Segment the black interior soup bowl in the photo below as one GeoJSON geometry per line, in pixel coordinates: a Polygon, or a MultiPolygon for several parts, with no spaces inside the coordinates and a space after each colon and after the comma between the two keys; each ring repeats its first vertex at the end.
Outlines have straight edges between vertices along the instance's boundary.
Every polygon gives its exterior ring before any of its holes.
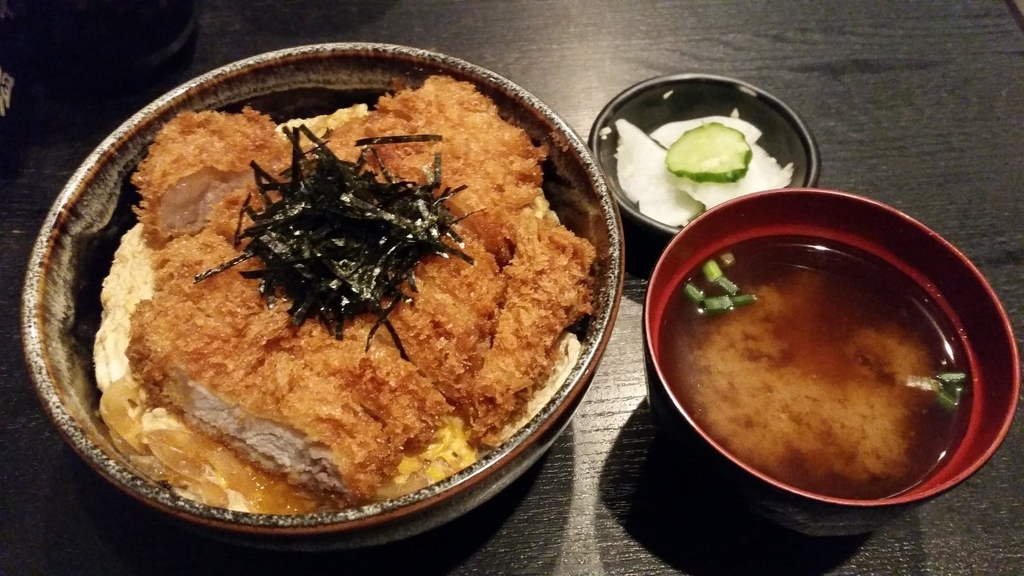
{"type": "MultiPolygon", "coordinates": [[[[752,511],[788,528],[813,536],[851,535],[874,530],[893,517],[957,486],[981,467],[997,449],[1011,426],[1020,393],[1020,359],[1009,318],[987,281],[961,252],[928,228],[891,207],[857,195],[815,189],[787,189],[752,194],[721,204],[698,217],[668,244],[652,275],[644,305],[643,330],[649,400],[659,429],[680,441],[679,449],[705,452],[742,494],[752,511]],[[679,296],[689,283],[705,291],[707,299],[720,288],[704,278],[705,262],[735,259],[734,265],[720,268],[741,289],[782,291],[784,282],[758,284],[742,280],[741,258],[755,259],[748,247],[797,243],[815,253],[813,265],[838,276],[842,269],[821,262],[849,262],[850,255],[875,267],[847,270],[868,270],[875,276],[859,275],[860,283],[891,302],[911,293],[921,295],[911,306],[935,312],[919,325],[921,333],[944,336],[931,341],[930,354],[957,359],[928,365],[927,371],[943,365],[966,375],[964,396],[951,412],[939,395],[945,392],[935,371],[925,373],[926,390],[907,390],[918,378],[891,376],[914,362],[903,353],[873,353],[861,344],[846,350],[849,339],[843,335],[826,338],[804,338],[806,348],[798,348],[787,334],[804,330],[791,320],[764,336],[756,336],[759,318],[753,306],[781,306],[779,296],[725,311],[742,330],[728,332],[732,353],[710,358],[690,353],[713,337],[721,341],[721,332],[702,332],[685,314],[698,313],[696,322],[720,322],[706,299],[695,304],[679,296]],[[813,433],[818,453],[874,457],[865,447],[928,435],[931,428],[884,426],[886,430],[919,430],[912,434],[861,439],[854,424],[842,424],[848,437],[857,439],[853,451],[830,434],[836,431],[809,423],[820,413],[842,421],[841,411],[868,405],[872,432],[895,420],[880,413],[894,392],[901,400],[912,395],[898,419],[929,413],[946,419],[945,440],[918,471],[890,491],[869,496],[838,488],[853,476],[826,476],[826,482],[808,483],[799,475],[811,469],[812,452],[790,439],[801,433],[813,433]],[[720,393],[699,405],[688,390],[717,386],[709,374],[736,374],[707,366],[757,363],[758,370],[775,364],[791,371],[775,372],[771,367],[729,381],[728,403],[720,393]],[[757,449],[778,455],[777,446],[786,446],[801,459],[785,470],[771,467],[760,453],[742,450],[736,437],[755,429],[757,449]],[[757,415],[733,420],[742,424],[715,428],[710,416],[718,403],[731,408],[749,400],[757,415]],[[837,351],[845,359],[838,377],[794,359],[810,356],[799,351],[813,350],[817,359],[837,351]],[[832,405],[820,399],[846,393],[851,385],[876,395],[848,404],[832,405]],[[832,380],[817,396],[808,394],[809,385],[797,383],[793,370],[803,370],[802,382],[812,379],[832,380]],[[806,403],[792,409],[794,385],[817,402],[809,409],[806,403]],[[678,347],[680,326],[695,337],[687,347],[678,347]],[[795,424],[784,435],[772,422],[781,420],[795,424]],[[681,310],[674,302],[705,308],[681,310]],[[884,358],[896,358],[886,369],[884,358]],[[741,348],[748,341],[758,348],[741,348]]],[[[791,310],[825,309],[825,314],[810,316],[812,325],[828,327],[843,324],[861,305],[834,292],[820,296],[804,291],[791,310]]],[[[870,338],[891,329],[895,316],[875,314],[869,325],[838,334],[865,334],[870,338]]],[[[909,439],[889,470],[921,454],[909,439]]],[[[775,278],[809,278],[805,267],[775,278]]],[[[771,260],[770,268],[793,267],[788,261],[771,260]]]]}
{"type": "Polygon", "coordinates": [[[402,46],[354,43],[305,46],[261,55],[227,65],[181,85],[144,108],[106,138],[73,175],[49,212],[33,248],[23,291],[22,330],[26,360],[43,408],[67,442],[87,464],[121,491],[180,524],[223,540],[262,547],[309,550],[375,545],[408,537],[454,519],[491,498],[536,462],[565,427],[581,402],[608,341],[621,296],[623,271],[621,227],[617,207],[584,142],[554,112],[524,89],[491,71],[449,56],[402,46]],[[523,427],[461,472],[405,496],[338,511],[291,515],[256,514],[203,505],[145,477],[116,449],[97,409],[99,396],[93,370],[92,348],[100,318],[100,286],[109,269],[120,238],[137,220],[131,209],[139,198],[128,180],[162,126],[182,111],[238,110],[246,104],[278,121],[327,113],[355,103],[373,103],[397,84],[417,88],[428,76],[441,74],[469,83],[495,103],[503,119],[522,129],[537,144],[548,148],[548,159],[542,164],[544,193],[563,224],[595,246],[593,314],[577,327],[582,350],[566,379],[523,427]]]}
{"type": "Polygon", "coordinates": [[[795,111],[778,98],[752,85],[736,79],[704,74],[675,74],[648,79],[624,90],[605,105],[592,125],[588,142],[599,165],[607,178],[608,186],[621,209],[627,241],[630,272],[647,277],[665,245],[682,229],[658,221],[640,212],[636,203],[625,194],[619,184],[616,154],[618,139],[615,121],[624,119],[648,134],[666,123],[710,116],[729,116],[735,109],[741,118],[760,129],[763,133],[757,143],[783,166],[792,162],[793,168],[791,187],[812,187],[818,184],[821,163],[817,144],[808,127],[795,111]]]}

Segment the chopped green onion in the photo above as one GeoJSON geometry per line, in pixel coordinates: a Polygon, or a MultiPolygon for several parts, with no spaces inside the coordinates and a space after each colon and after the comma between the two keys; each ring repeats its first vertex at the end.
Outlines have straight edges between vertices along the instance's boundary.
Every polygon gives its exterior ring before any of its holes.
{"type": "Polygon", "coordinates": [[[728,267],[735,263],[735,256],[730,252],[725,252],[718,257],[721,262],[722,266],[728,267]]]}
{"type": "MultiPolygon", "coordinates": [[[[756,295],[748,294],[739,294],[740,287],[724,275],[720,266],[716,259],[712,258],[702,265],[702,272],[707,281],[716,285],[726,295],[710,297],[697,287],[694,281],[688,282],[684,285],[685,294],[690,301],[698,305],[698,310],[702,313],[709,313],[714,314],[727,312],[736,307],[751,305],[757,301],[756,295]]],[[[723,262],[734,263],[735,259],[733,254],[726,252],[720,256],[723,262]]]]}
{"type": "Polygon", "coordinates": [[[736,295],[739,291],[739,287],[724,275],[720,275],[715,282],[716,284],[724,290],[727,294],[732,295],[736,295]]]}
{"type": "Polygon", "coordinates": [[[951,411],[955,410],[959,403],[960,397],[960,393],[951,393],[944,389],[940,390],[936,396],[936,401],[944,410],[951,411]]]}
{"type": "Polygon", "coordinates": [[[703,291],[702,291],[691,282],[687,282],[684,287],[684,293],[689,300],[695,304],[699,304],[703,301],[705,296],[703,291]]]}
{"type": "Polygon", "coordinates": [[[713,258],[703,264],[702,269],[706,279],[710,282],[716,282],[723,274],[723,273],[717,262],[713,258]]]}
{"type": "Polygon", "coordinates": [[[958,406],[965,388],[967,377],[965,373],[940,373],[933,377],[917,376],[909,376],[906,383],[909,387],[935,393],[937,402],[944,410],[953,411],[958,406]]]}
{"type": "Polygon", "coordinates": [[[731,303],[736,307],[752,305],[757,299],[755,295],[751,294],[744,294],[742,295],[737,295],[731,296],[731,303]]]}
{"type": "Polygon", "coordinates": [[[708,297],[703,300],[703,311],[710,313],[719,313],[729,311],[733,306],[733,302],[730,296],[720,296],[716,297],[708,297]]]}
{"type": "Polygon", "coordinates": [[[953,386],[961,389],[966,385],[967,375],[961,372],[956,373],[943,373],[937,374],[935,378],[945,387],[953,386]]]}

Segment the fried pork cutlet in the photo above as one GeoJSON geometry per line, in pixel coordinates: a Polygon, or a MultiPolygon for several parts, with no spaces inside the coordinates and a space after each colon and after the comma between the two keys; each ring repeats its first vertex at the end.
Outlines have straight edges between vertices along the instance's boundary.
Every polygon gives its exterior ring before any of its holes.
{"type": "MultiPolygon", "coordinates": [[[[417,290],[389,316],[409,357],[405,361],[387,332],[381,329],[367,349],[367,335],[376,317],[359,317],[345,325],[344,339],[336,339],[315,321],[292,327],[286,300],[269,309],[251,281],[232,270],[193,284],[194,276],[239,254],[232,241],[240,207],[254,186],[240,176],[250,160],[279,170],[289,155],[271,120],[247,109],[242,114],[186,113],[167,124],[133,179],[144,197],[139,216],[151,248],[155,282],[152,299],[139,304],[132,318],[128,356],[134,378],[143,383],[151,401],[183,415],[188,421],[269,469],[286,473],[291,481],[349,495],[353,502],[370,499],[395,472],[403,456],[428,443],[443,418],[454,412],[467,420],[472,443],[493,446],[512,419],[521,416],[533,392],[546,381],[558,356],[558,340],[568,326],[591,311],[590,271],[594,247],[532,208],[542,196],[540,163],[547,153],[520,130],[502,121],[494,104],[466,84],[446,78],[430,78],[422,88],[384,97],[365,119],[345,122],[330,134],[329,146],[343,159],[355,160],[360,151],[353,143],[360,137],[425,133],[442,134],[444,142],[377,146],[382,163],[393,173],[422,183],[440,150],[444,188],[467,187],[447,203],[464,218],[458,226],[473,264],[454,258],[427,257],[416,267],[417,290]]],[[[248,260],[239,270],[259,268],[261,263],[248,260]]]]}
{"type": "MultiPolygon", "coordinates": [[[[465,370],[449,369],[436,381],[451,403],[468,416],[476,437],[491,445],[499,440],[503,423],[522,409],[536,385],[542,383],[554,364],[555,343],[564,329],[590,311],[590,267],[595,255],[593,247],[549,218],[539,218],[531,208],[542,195],[543,176],[540,164],[547,154],[521,130],[501,120],[496,105],[469,85],[444,77],[429,78],[420,89],[383,97],[365,123],[349,124],[331,134],[330,147],[343,157],[354,159],[360,151],[350,144],[360,138],[401,134],[433,133],[443,135],[443,143],[383,147],[377,148],[383,162],[392,172],[422,182],[424,168],[432,165],[434,151],[441,150],[443,186],[467,188],[448,202],[455,214],[468,215],[460,232],[469,240],[479,239],[501,268],[501,281],[509,287],[492,306],[491,291],[481,297],[478,283],[469,284],[470,294],[451,281],[462,301],[491,314],[492,330],[486,342],[478,341],[479,354],[465,370]]],[[[424,355],[418,350],[409,350],[413,360],[424,355]]],[[[394,322],[411,328],[403,317],[394,322]]]]}
{"type": "Polygon", "coordinates": [[[381,97],[375,110],[364,123],[346,125],[331,135],[330,146],[342,157],[354,159],[360,151],[351,144],[361,137],[426,133],[443,135],[441,144],[430,144],[377,147],[385,166],[408,179],[423,180],[423,168],[432,166],[435,151],[441,152],[443,184],[452,188],[463,185],[467,188],[448,202],[450,209],[458,216],[473,214],[461,223],[466,232],[477,236],[500,265],[506,265],[513,255],[507,220],[542,197],[543,175],[540,164],[546,156],[546,149],[534,145],[527,134],[501,119],[496,105],[469,85],[446,77],[431,77],[419,88],[381,97]]]}
{"type": "Polygon", "coordinates": [[[276,126],[270,118],[247,108],[239,114],[226,114],[208,111],[182,113],[164,126],[149,149],[148,153],[131,179],[142,195],[138,213],[148,243],[156,249],[171,238],[186,233],[195,233],[207,225],[212,210],[227,194],[253,184],[253,176],[249,162],[254,161],[271,170],[279,169],[290,156],[290,146],[274,132],[276,126]]]}
{"type": "Polygon", "coordinates": [[[128,357],[135,376],[160,403],[174,407],[207,432],[229,441],[268,468],[288,473],[296,483],[317,484],[364,499],[370,497],[383,480],[391,476],[405,448],[428,442],[440,416],[452,411],[442,395],[408,362],[403,361],[388,338],[376,338],[368,353],[364,351],[371,320],[358,320],[340,341],[314,322],[292,328],[285,306],[269,309],[248,280],[235,273],[217,274],[198,286],[191,283],[195,270],[205,270],[235,255],[232,245],[209,231],[172,240],[155,255],[155,291],[152,299],[139,305],[133,317],[128,357]]]}
{"type": "Polygon", "coordinates": [[[483,368],[473,379],[467,391],[471,425],[485,444],[494,445],[502,439],[502,426],[514,415],[519,412],[539,384],[544,382],[555,363],[558,337],[569,325],[591,311],[590,268],[595,256],[594,247],[562,227],[527,211],[520,211],[518,217],[507,222],[515,251],[512,260],[502,271],[508,282],[505,300],[499,313],[491,348],[485,352],[483,368]]]}

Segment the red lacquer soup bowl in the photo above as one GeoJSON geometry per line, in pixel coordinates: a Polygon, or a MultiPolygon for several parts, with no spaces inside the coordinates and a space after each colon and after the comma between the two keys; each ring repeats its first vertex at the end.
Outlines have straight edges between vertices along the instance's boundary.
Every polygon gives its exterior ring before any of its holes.
{"type": "Polygon", "coordinates": [[[682,440],[685,447],[707,449],[736,483],[755,512],[792,529],[811,535],[841,535],[868,532],[909,508],[956,486],[978,470],[993,454],[1006,435],[1016,410],[1020,387],[1020,361],[1009,319],[991,287],[972,263],[950,243],[920,223],[884,204],[848,193],[811,189],[789,189],[752,194],[718,206],[687,225],[666,248],[651,277],[644,308],[644,339],[649,399],[660,428],[682,440]],[[933,300],[964,353],[963,366],[970,376],[956,434],[941,458],[922,479],[889,497],[839,497],[795,486],[763,472],[724,447],[728,439],[712,435],[682,398],[672,365],[679,365],[672,348],[666,346],[674,296],[704,263],[742,242],[798,237],[849,247],[885,264],[917,286],[933,300]]]}

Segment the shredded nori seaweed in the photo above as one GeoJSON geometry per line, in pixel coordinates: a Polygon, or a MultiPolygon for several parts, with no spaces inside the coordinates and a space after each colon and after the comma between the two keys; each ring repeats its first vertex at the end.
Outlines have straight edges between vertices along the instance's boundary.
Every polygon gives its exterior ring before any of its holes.
{"type": "Polygon", "coordinates": [[[441,136],[427,134],[370,138],[356,141],[363,151],[356,163],[341,160],[303,124],[295,130],[283,129],[293,146],[291,167],[278,180],[252,161],[251,165],[264,210],[256,211],[249,195],[240,212],[235,237],[236,246],[247,240],[244,250],[236,257],[194,277],[196,283],[256,256],[263,262],[264,269],[240,272],[244,278],[259,280],[258,291],[272,307],[278,295],[291,299],[291,321],[296,327],[313,315],[337,338],[341,340],[345,321],[364,313],[373,313],[378,318],[368,334],[366,348],[381,325],[390,333],[403,358],[407,355],[388,316],[400,302],[411,300],[407,290],[415,292],[414,267],[425,255],[454,256],[472,264],[474,260],[460,249],[464,242],[452,227],[459,220],[446,207],[444,202],[466,187],[441,189],[441,155],[435,152],[433,168],[428,172],[426,185],[398,179],[384,165],[373,146],[415,142],[441,141],[441,136]],[[300,143],[301,135],[314,144],[310,150],[304,152],[300,143]],[[242,230],[245,216],[253,223],[242,230]],[[371,170],[371,158],[380,174],[371,170]]]}

